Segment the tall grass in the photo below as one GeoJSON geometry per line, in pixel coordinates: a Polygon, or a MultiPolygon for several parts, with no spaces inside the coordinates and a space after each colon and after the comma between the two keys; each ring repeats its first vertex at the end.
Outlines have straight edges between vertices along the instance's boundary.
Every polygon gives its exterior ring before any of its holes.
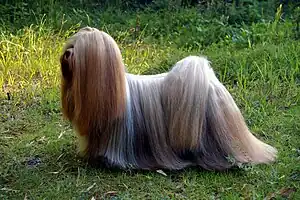
{"type": "MultiPolygon", "coordinates": [[[[118,23],[107,25],[104,21],[102,26],[97,27],[112,35],[120,45],[126,66],[132,73],[156,73],[166,71],[178,60],[190,54],[203,54],[211,58],[214,65],[222,80],[230,86],[234,84],[247,90],[250,86],[271,84],[265,88],[275,88],[288,85],[292,87],[297,86],[299,77],[299,59],[296,55],[300,51],[297,42],[293,40],[294,34],[292,29],[294,24],[288,21],[283,23],[280,20],[280,11],[277,12],[274,22],[258,23],[248,26],[244,25],[240,28],[234,28],[215,19],[209,20],[198,14],[194,8],[190,10],[181,10],[173,14],[167,19],[168,12],[154,13],[142,13],[137,16],[129,14],[127,19],[122,21],[127,23],[127,29],[124,24],[117,31],[118,23]],[[164,30],[165,24],[169,24],[164,30]]],[[[46,26],[47,19],[42,18],[38,25],[33,25],[24,28],[15,33],[10,33],[8,28],[0,35],[0,50],[0,83],[6,92],[13,92],[27,90],[31,93],[42,88],[53,88],[59,86],[59,58],[64,41],[81,27],[89,24],[78,22],[68,29],[62,28],[65,24],[63,20],[59,29],[54,29],[46,26]]],[[[101,14],[104,19],[110,12],[101,14]]]]}

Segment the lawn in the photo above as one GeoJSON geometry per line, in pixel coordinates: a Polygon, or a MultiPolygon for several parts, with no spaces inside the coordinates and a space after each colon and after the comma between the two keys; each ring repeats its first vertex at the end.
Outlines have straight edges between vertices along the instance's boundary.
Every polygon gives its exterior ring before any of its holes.
{"type": "MultiPolygon", "coordinates": [[[[265,199],[300,199],[300,51],[299,32],[295,29],[296,23],[293,18],[281,20],[281,11],[252,23],[241,23],[237,25],[230,22],[234,15],[227,19],[220,15],[213,15],[209,12],[200,14],[199,10],[192,8],[173,10],[164,9],[157,13],[151,10],[120,12],[109,9],[103,12],[81,8],[74,11],[58,7],[45,16],[36,14],[33,20],[32,15],[20,14],[20,19],[11,21],[3,15],[0,27],[0,84],[2,88],[0,95],[0,199],[265,199]],[[107,32],[113,36],[120,46],[125,63],[129,72],[137,74],[153,74],[168,71],[175,62],[189,55],[204,55],[208,57],[218,77],[228,88],[241,110],[251,131],[259,138],[277,148],[279,152],[278,160],[271,165],[245,166],[224,172],[211,172],[200,169],[190,168],[180,171],[167,171],[163,173],[155,171],[123,171],[114,169],[94,168],[88,165],[77,155],[75,134],[69,123],[62,118],[60,100],[60,72],[59,59],[64,41],[81,27],[88,25],[96,27],[107,32]]],[[[5,13],[8,9],[0,8],[5,13]]]]}

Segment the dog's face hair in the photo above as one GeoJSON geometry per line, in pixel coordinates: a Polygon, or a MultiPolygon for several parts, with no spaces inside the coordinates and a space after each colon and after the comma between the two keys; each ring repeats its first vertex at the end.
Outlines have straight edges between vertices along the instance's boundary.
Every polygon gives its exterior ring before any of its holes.
{"type": "Polygon", "coordinates": [[[87,27],[82,29],[68,40],[60,60],[62,77],[61,92],[62,107],[64,116],[71,121],[78,135],[81,153],[92,163],[103,159],[108,166],[114,166],[122,168],[150,169],[164,168],[169,169],[180,169],[190,166],[198,166],[210,170],[221,170],[229,168],[238,163],[267,163],[275,161],[277,150],[258,139],[249,131],[241,113],[227,89],[219,82],[206,58],[195,56],[190,56],[178,61],[168,73],[150,76],[139,76],[126,73],[121,54],[118,46],[111,36],[94,28],[87,27]],[[233,157],[236,163],[231,162],[227,157],[233,157]]]}
{"type": "MultiPolygon", "coordinates": [[[[98,120],[110,121],[123,115],[125,108],[125,86],[124,67],[121,59],[121,55],[117,45],[111,37],[105,33],[91,28],[84,28],[72,37],[70,39],[65,48],[64,53],[61,59],[62,85],[62,89],[63,109],[67,118],[78,123],[86,121],[81,123],[91,123],[98,120]],[[67,106],[69,101],[73,102],[71,107],[67,106]],[[101,99],[101,101],[94,102],[95,99],[101,99]]],[[[88,126],[87,124],[83,126],[88,126]]]]}

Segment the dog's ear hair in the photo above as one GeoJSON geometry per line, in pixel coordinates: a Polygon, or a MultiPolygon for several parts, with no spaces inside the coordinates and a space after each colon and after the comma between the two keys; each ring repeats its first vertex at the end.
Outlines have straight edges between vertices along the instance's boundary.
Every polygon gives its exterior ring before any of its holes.
{"type": "Polygon", "coordinates": [[[60,59],[61,67],[61,71],[64,79],[68,80],[66,81],[71,81],[72,77],[72,73],[74,65],[74,49],[72,48],[68,48],[65,52],[61,57],[60,59]]]}

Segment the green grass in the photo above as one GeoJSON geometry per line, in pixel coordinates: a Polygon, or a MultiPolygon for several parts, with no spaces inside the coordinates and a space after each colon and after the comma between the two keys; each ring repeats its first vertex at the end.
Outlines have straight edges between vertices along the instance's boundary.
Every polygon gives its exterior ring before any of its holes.
{"type": "MultiPolygon", "coordinates": [[[[272,21],[234,27],[217,18],[211,19],[198,15],[195,9],[187,9],[172,13],[171,20],[163,19],[171,13],[164,11],[158,13],[140,12],[140,31],[134,33],[136,13],[124,13],[124,19],[121,14],[113,18],[108,12],[100,13],[88,13],[91,17],[88,22],[83,22],[77,14],[66,28],[64,23],[56,27],[41,20],[30,26],[21,27],[18,31],[10,29],[10,25],[2,25],[0,39],[0,83],[3,91],[0,96],[0,199],[89,199],[93,197],[97,199],[258,199],[270,198],[283,199],[288,192],[290,199],[300,199],[300,78],[300,45],[293,32],[294,22],[287,20],[283,22],[277,17],[272,21]],[[165,171],[167,177],[156,172],[136,171],[132,172],[106,169],[96,169],[89,166],[76,155],[76,136],[69,123],[63,120],[61,114],[59,85],[60,81],[59,58],[63,44],[68,36],[89,23],[111,33],[120,45],[126,66],[130,72],[140,74],[153,74],[167,71],[175,62],[188,55],[205,55],[212,61],[212,65],[219,78],[227,87],[241,109],[251,130],[260,138],[278,149],[279,153],[278,161],[271,165],[251,166],[222,173],[205,171],[198,169],[188,169],[177,172],[165,171]],[[179,26],[182,22],[194,28],[189,31],[179,26]],[[97,17],[104,21],[97,26],[97,17]],[[7,100],[7,92],[12,99],[7,100]]],[[[52,17],[48,21],[55,21],[52,17]]],[[[65,17],[72,20],[70,16],[65,17]]]]}
{"type": "MultiPolygon", "coordinates": [[[[202,171],[197,169],[189,169],[179,172],[168,172],[166,177],[154,172],[125,172],[116,170],[96,169],[86,165],[81,159],[76,156],[76,149],[74,133],[70,126],[61,119],[61,113],[56,109],[60,104],[48,94],[44,97],[50,101],[40,103],[38,100],[28,107],[16,105],[9,101],[2,100],[1,109],[10,117],[2,124],[0,143],[1,148],[0,183],[0,199],[23,199],[26,195],[28,199],[89,199],[93,196],[103,197],[107,192],[116,191],[117,199],[143,199],[147,198],[156,199],[207,199],[211,198],[232,199],[250,198],[261,199],[271,193],[276,192],[283,188],[299,188],[300,175],[299,170],[299,138],[300,124],[299,107],[294,107],[286,111],[277,112],[274,116],[265,116],[263,122],[258,123],[258,127],[253,126],[254,130],[265,140],[277,147],[279,151],[279,159],[275,164],[268,166],[256,166],[222,173],[202,171]],[[38,164],[32,163],[38,159],[38,164]]],[[[295,200],[299,195],[299,191],[292,194],[295,200]]],[[[257,116],[261,113],[257,111],[257,116]]]]}

